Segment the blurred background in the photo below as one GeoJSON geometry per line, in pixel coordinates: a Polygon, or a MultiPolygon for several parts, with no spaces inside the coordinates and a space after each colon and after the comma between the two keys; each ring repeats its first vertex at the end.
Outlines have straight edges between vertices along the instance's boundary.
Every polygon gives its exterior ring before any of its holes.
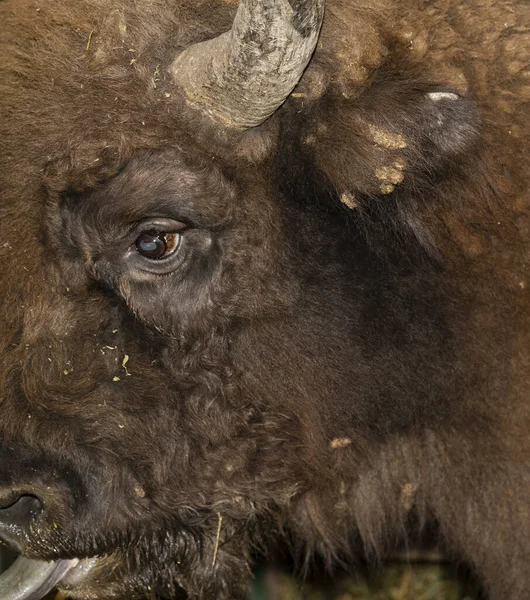
{"type": "Polygon", "coordinates": [[[258,573],[253,587],[251,600],[479,600],[479,593],[463,572],[459,574],[453,567],[443,563],[410,563],[396,560],[376,570],[359,569],[355,577],[343,575],[332,581],[324,578],[318,581],[297,582],[293,576],[274,569],[266,569],[258,573]]]}

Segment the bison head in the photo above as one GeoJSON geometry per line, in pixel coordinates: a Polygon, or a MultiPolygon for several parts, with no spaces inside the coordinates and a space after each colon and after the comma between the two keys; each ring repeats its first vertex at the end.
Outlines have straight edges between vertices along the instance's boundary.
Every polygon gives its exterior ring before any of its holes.
{"type": "Polygon", "coordinates": [[[3,25],[1,191],[0,394],[0,537],[23,555],[0,581],[3,600],[39,598],[56,584],[74,598],[173,597],[179,588],[198,598],[233,598],[244,594],[253,552],[264,550],[282,531],[331,557],[340,551],[345,513],[339,506],[346,472],[353,473],[373,440],[385,440],[423,420],[438,422],[448,415],[449,386],[442,368],[454,354],[438,279],[437,230],[431,200],[448,206],[454,197],[441,183],[464,172],[466,153],[478,143],[478,121],[462,93],[425,76],[381,29],[387,7],[330,7],[329,27],[310,67],[323,15],[322,0],[242,1],[237,10],[227,2],[183,1],[129,2],[3,1],[0,10],[3,25]],[[335,63],[346,23],[353,55],[335,63]],[[391,368],[399,346],[411,370],[391,368]],[[421,390],[425,379],[433,383],[428,411],[421,390]],[[327,508],[335,503],[340,518],[328,520],[327,508]],[[425,349],[438,361],[434,369],[425,349]]]}

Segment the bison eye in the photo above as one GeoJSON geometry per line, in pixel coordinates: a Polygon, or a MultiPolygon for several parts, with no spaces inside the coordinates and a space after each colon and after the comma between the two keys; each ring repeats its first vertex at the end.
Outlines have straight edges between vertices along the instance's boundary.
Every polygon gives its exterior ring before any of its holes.
{"type": "Polygon", "coordinates": [[[155,232],[147,232],[140,235],[136,240],[135,245],[138,253],[147,258],[157,260],[165,258],[173,254],[179,248],[181,236],[179,233],[155,232]]]}

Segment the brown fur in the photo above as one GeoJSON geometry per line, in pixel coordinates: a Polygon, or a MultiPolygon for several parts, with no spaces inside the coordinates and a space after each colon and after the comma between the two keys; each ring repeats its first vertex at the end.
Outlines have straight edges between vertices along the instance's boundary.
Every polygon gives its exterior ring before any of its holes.
{"type": "Polygon", "coordinates": [[[0,248],[0,357],[1,505],[25,493],[37,496],[46,508],[20,547],[30,558],[102,557],[72,598],[129,598],[149,592],[167,599],[183,587],[191,598],[242,598],[254,553],[270,551],[281,537],[305,562],[318,553],[330,567],[360,551],[381,556],[426,522],[435,522],[450,555],[472,567],[492,600],[523,600],[530,585],[529,202],[528,70],[530,14],[525,0],[375,0],[330,0],[317,52],[294,93],[269,121],[245,134],[225,130],[189,107],[166,73],[176,51],[229,29],[236,3],[199,0],[47,0],[4,0],[0,5],[0,221],[3,227],[0,248]],[[184,223],[182,262],[172,273],[141,275],[122,256],[133,227],[157,216],[184,223]],[[459,91],[460,99],[432,104],[426,93],[459,91]]]}

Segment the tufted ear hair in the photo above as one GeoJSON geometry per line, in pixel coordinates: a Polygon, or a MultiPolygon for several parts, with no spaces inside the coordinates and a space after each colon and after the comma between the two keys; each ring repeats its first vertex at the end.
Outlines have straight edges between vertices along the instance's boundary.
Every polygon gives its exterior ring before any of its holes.
{"type": "Polygon", "coordinates": [[[462,161],[464,157],[476,154],[480,141],[480,118],[472,101],[458,92],[435,85],[381,77],[379,81],[374,82],[357,98],[350,100],[343,98],[330,99],[302,136],[301,142],[311,153],[318,168],[329,178],[344,204],[355,209],[361,196],[371,199],[411,190],[416,194],[428,190],[462,161]]]}
{"type": "Polygon", "coordinates": [[[329,89],[315,105],[311,118],[304,121],[298,131],[300,152],[316,173],[320,173],[331,191],[326,200],[341,205],[376,245],[386,249],[409,239],[419,243],[430,255],[438,258],[441,237],[451,237],[449,221],[456,214],[465,221],[469,213],[486,214],[495,203],[493,189],[485,166],[479,113],[472,99],[458,91],[425,81],[411,73],[379,71],[356,97],[348,98],[329,89]]]}

